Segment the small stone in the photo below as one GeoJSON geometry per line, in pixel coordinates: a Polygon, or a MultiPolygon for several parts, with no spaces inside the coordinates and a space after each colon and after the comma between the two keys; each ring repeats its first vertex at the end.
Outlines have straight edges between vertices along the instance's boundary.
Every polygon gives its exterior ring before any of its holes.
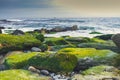
{"type": "Polygon", "coordinates": [[[31,65],[28,69],[29,71],[37,73],[40,73],[40,70],[39,70],[32,66],[31,65]]]}
{"type": "Polygon", "coordinates": [[[32,47],[31,50],[31,51],[36,52],[41,52],[41,49],[36,47],[32,47]]]}
{"type": "Polygon", "coordinates": [[[50,73],[46,70],[41,70],[41,72],[40,70],[41,74],[48,76],[49,74],[50,73]]]}

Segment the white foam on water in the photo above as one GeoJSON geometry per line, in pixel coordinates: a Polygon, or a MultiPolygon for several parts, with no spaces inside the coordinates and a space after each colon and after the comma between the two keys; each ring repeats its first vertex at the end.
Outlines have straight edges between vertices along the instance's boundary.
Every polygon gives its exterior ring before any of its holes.
{"type": "Polygon", "coordinates": [[[87,37],[91,38],[95,36],[102,35],[100,34],[88,34],[92,31],[79,30],[75,31],[68,31],[62,32],[58,32],[54,34],[45,34],[45,37],[58,37],[65,36],[78,37],[87,37]]]}

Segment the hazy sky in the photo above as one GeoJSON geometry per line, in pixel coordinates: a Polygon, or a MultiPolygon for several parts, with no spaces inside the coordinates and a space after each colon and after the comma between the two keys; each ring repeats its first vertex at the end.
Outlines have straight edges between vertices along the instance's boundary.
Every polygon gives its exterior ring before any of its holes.
{"type": "Polygon", "coordinates": [[[32,18],[37,17],[35,18],[44,17],[120,17],[120,0],[0,0],[0,18],[7,18],[26,17],[34,17],[32,18]]]}

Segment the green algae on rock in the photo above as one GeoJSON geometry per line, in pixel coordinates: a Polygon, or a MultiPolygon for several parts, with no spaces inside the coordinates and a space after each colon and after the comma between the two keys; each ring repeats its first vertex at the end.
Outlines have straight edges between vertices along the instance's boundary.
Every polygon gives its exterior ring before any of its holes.
{"type": "Polygon", "coordinates": [[[9,70],[1,71],[0,74],[0,80],[51,80],[51,78],[46,76],[41,76],[37,74],[35,74],[29,71],[20,69],[12,69],[14,70],[9,70]]]}
{"type": "Polygon", "coordinates": [[[69,72],[73,71],[73,70],[77,63],[77,57],[71,54],[60,54],[40,53],[32,52],[34,53],[30,53],[24,54],[26,53],[22,54],[17,54],[9,56],[6,58],[5,64],[10,68],[16,69],[17,68],[23,68],[27,66],[33,66],[39,69],[44,69],[55,72],[69,72]]]}

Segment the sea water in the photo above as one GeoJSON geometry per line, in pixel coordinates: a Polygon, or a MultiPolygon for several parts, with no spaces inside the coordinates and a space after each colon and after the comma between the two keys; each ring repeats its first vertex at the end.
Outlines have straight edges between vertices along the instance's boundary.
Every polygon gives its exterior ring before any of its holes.
{"type": "Polygon", "coordinates": [[[6,22],[0,21],[0,26],[3,27],[11,29],[17,29],[21,30],[25,32],[26,31],[32,31],[36,29],[39,29],[43,28],[47,29],[51,29],[55,27],[72,27],[73,25],[77,25],[79,29],[80,30],[75,31],[71,31],[59,32],[55,34],[45,34],[45,36],[52,37],[58,37],[67,35],[77,37],[77,36],[92,37],[97,35],[99,34],[89,34],[90,32],[95,31],[100,32],[104,34],[115,34],[120,32],[120,18],[115,18],[117,17],[111,18],[106,18],[100,17],[102,18],[40,18],[34,19],[36,18],[30,19],[32,18],[28,19],[5,19],[9,22],[6,22]]]}

